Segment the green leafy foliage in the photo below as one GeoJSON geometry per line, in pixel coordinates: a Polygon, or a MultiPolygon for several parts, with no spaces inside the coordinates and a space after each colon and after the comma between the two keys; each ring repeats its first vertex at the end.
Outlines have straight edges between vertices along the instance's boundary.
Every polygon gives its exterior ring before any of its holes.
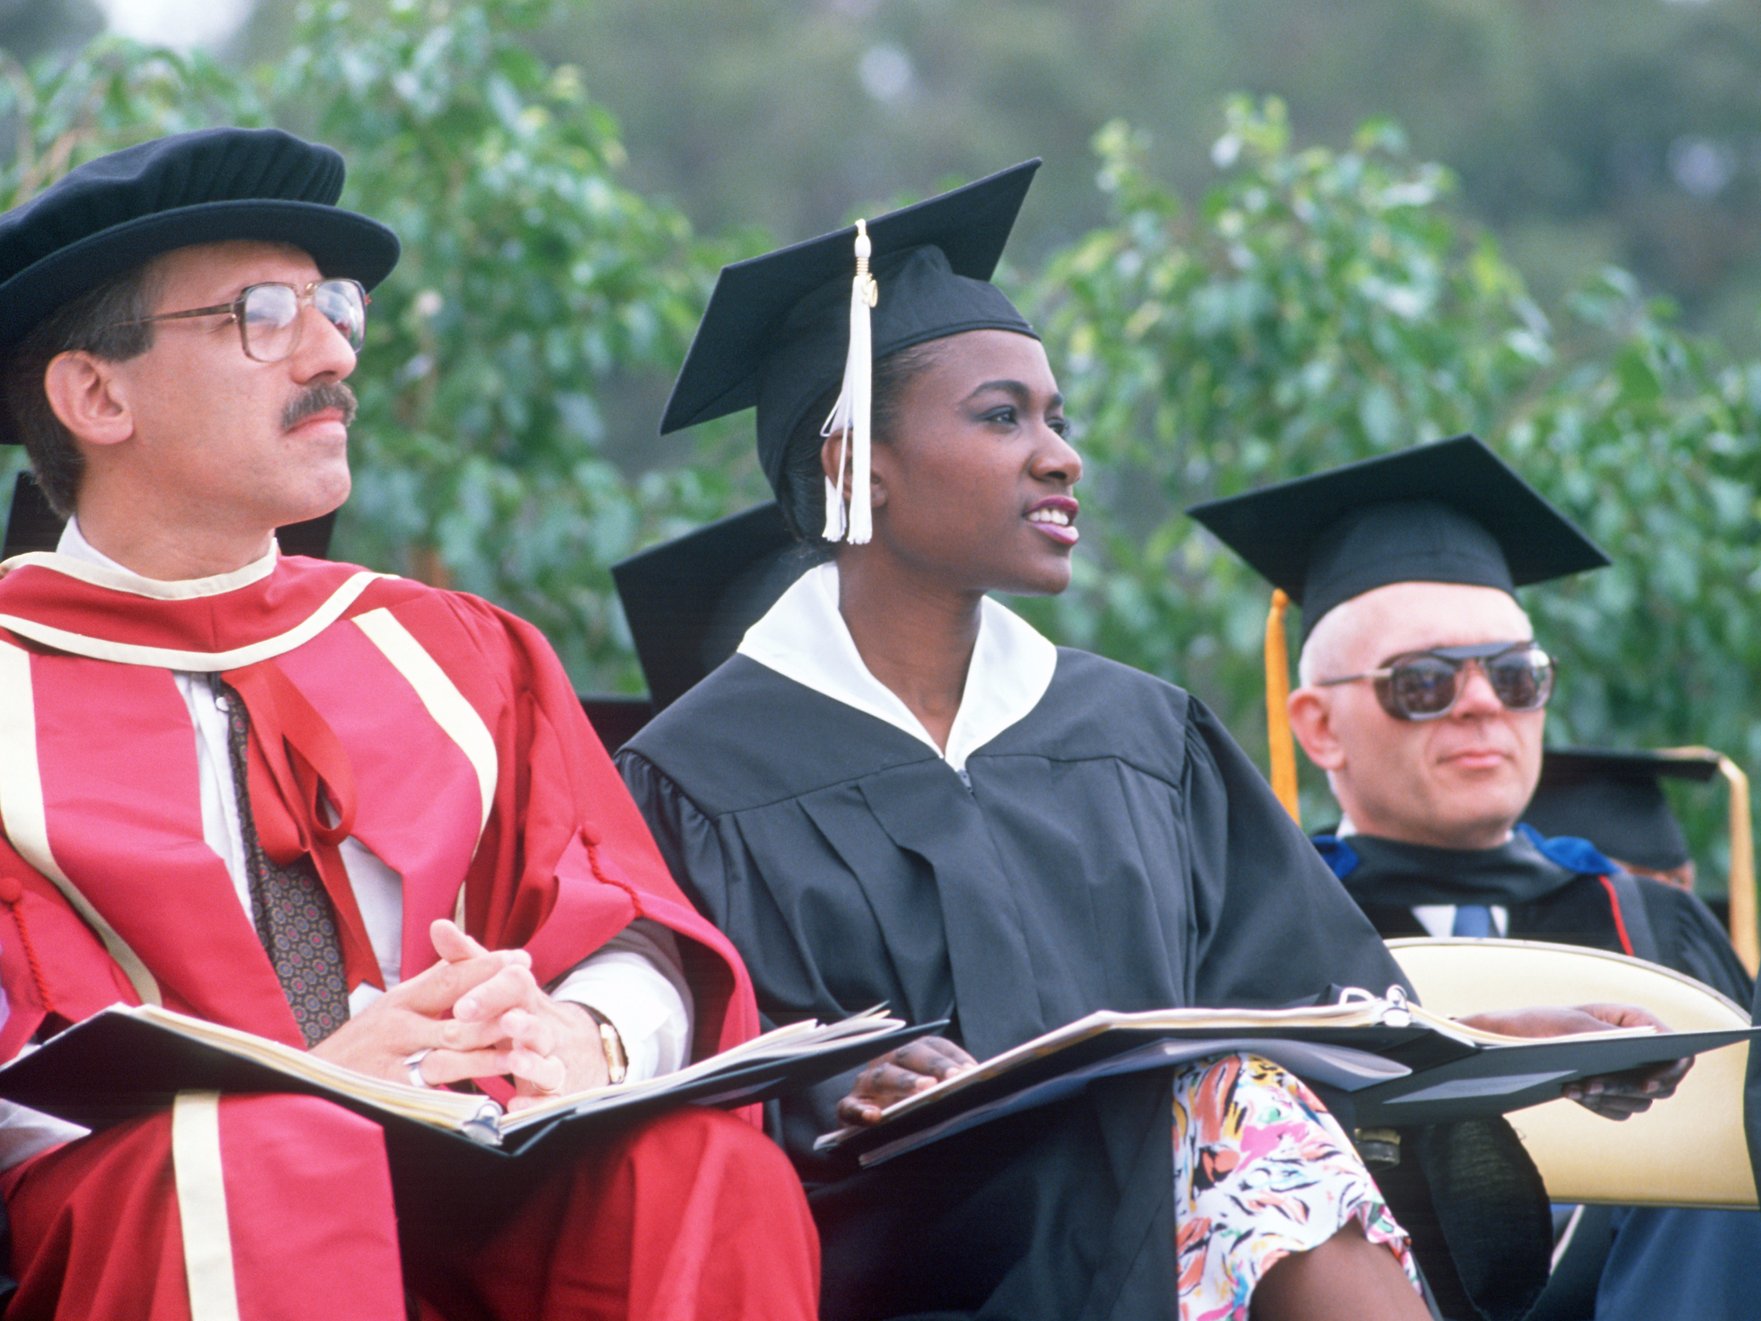
{"type": "Polygon", "coordinates": [[[607,565],[659,536],[722,511],[745,465],[655,469],[651,459],[658,392],[682,354],[723,249],[696,241],[682,215],[620,184],[623,150],[609,112],[589,98],[577,69],[548,64],[521,39],[557,7],[549,0],[443,3],[395,3],[374,14],[341,2],[303,7],[293,50],[273,63],[234,73],[207,59],[100,39],[68,65],[5,66],[1,108],[28,126],[23,149],[0,178],[0,199],[19,201],[79,161],[151,136],[216,123],[277,124],[340,147],[350,168],[343,204],[386,220],[405,243],[399,270],[374,295],[368,347],[357,375],[356,486],[337,533],[338,554],[484,594],[531,618],[549,633],[582,687],[637,686],[626,633],[611,593],[607,565]],[[640,418],[640,438],[609,436],[607,417],[640,418]],[[619,452],[635,450],[641,463],[619,464],[619,452]]]}
{"type": "MultiPolygon", "coordinates": [[[[1554,739],[1635,746],[1706,741],[1761,767],[1751,676],[1761,672],[1758,463],[1761,443],[1761,366],[1687,334],[1622,271],[1607,269],[1545,312],[1498,245],[1465,215],[1451,171],[1415,157],[1395,124],[1372,120],[1339,149],[1300,145],[1280,101],[1230,101],[1206,188],[1181,193],[1159,177],[1148,139],[1119,123],[1096,136],[1102,224],[1006,281],[1043,328],[1086,454],[1084,542],[1071,592],[1025,606],[1052,635],[1170,677],[1211,702],[1250,748],[1260,747],[1264,586],[1180,512],[1192,502],[1463,430],[1485,437],[1611,552],[1616,568],[1527,594],[1540,636],[1563,663],[1554,739]]],[[[277,123],[338,145],[350,161],[349,205],[388,220],[406,242],[401,268],[376,294],[359,387],[357,485],[338,538],[339,554],[478,591],[536,620],[553,638],[582,688],[638,685],[606,567],[620,556],[762,496],[744,418],[657,443],[651,422],[719,264],[769,245],[761,233],[705,242],[676,209],[632,189],[617,126],[574,66],[548,59],[572,12],[554,0],[335,2],[300,8],[291,51],[247,70],[105,39],[66,62],[0,63],[0,121],[17,124],[16,154],[0,171],[0,204],[13,205],[81,159],[160,133],[218,122],[277,123]]],[[[1686,810],[1703,859],[1717,863],[1718,809],[1703,795],[1686,810]]],[[[1311,820],[1327,811],[1319,777],[1304,774],[1311,820]]]]}
{"type": "MultiPolygon", "coordinates": [[[[1222,178],[1193,206],[1149,176],[1143,138],[1116,124],[1097,137],[1110,222],[1054,256],[1033,291],[1087,459],[1083,551],[1072,591],[1028,608],[1055,635],[1180,681],[1216,707],[1249,747],[1264,746],[1262,643],[1268,588],[1180,511],[1189,504],[1410,444],[1471,430],[1487,440],[1610,552],[1614,568],[1524,593],[1541,639],[1560,659],[1563,679],[1551,714],[1553,739],[1637,747],[1711,742],[1749,766],[1761,763],[1761,724],[1754,718],[1751,676],[1761,671],[1755,544],[1761,532],[1761,363],[1736,361],[1675,328],[1668,307],[1646,301],[1626,274],[1609,269],[1576,293],[1554,319],[1544,315],[1492,241],[1455,212],[1449,173],[1411,158],[1395,126],[1371,122],[1344,151],[1294,146],[1281,102],[1234,100],[1214,154],[1222,178]]],[[[1722,805],[1705,794],[1682,807],[1703,844],[1721,835],[1722,805]]],[[[1306,816],[1324,821],[1332,808],[1319,775],[1304,772],[1306,816]]]]}
{"type": "MultiPolygon", "coordinates": [[[[726,480],[674,472],[632,478],[614,461],[607,400],[642,383],[652,389],[681,357],[719,254],[700,250],[680,213],[641,197],[618,181],[624,153],[609,113],[589,98],[577,69],[550,66],[520,39],[555,8],[548,0],[500,0],[496,4],[397,3],[366,32],[350,5],[315,5],[302,19],[300,46],[269,74],[270,98],[298,128],[344,147],[350,162],[348,203],[393,225],[404,242],[404,260],[375,303],[371,354],[362,371],[359,476],[342,531],[349,554],[485,594],[531,618],[550,634],[584,687],[632,683],[627,640],[610,592],[606,566],[656,537],[667,520],[707,518],[731,498],[726,480]],[[326,86],[321,101],[302,92],[326,86]]],[[[644,410],[645,439],[653,437],[653,410],[644,410]]]]}

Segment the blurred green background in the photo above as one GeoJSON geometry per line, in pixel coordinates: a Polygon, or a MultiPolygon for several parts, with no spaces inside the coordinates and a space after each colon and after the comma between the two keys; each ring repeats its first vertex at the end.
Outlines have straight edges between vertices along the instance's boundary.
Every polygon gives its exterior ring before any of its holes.
{"type": "MultiPolygon", "coordinates": [[[[1551,740],[1637,746],[1706,742],[1761,768],[1752,678],[1761,667],[1761,0],[1107,0],[981,4],[934,0],[407,0],[298,4],[226,0],[0,0],[0,204],[11,205],[81,159],[161,132],[221,122],[274,123],[337,144],[351,162],[347,203],[386,219],[405,237],[405,263],[376,297],[371,345],[361,367],[358,484],[338,533],[337,554],[487,594],[542,624],[583,689],[640,689],[606,567],[626,553],[763,497],[745,417],[660,440],[654,420],[718,266],[1036,154],[1047,158],[1000,279],[1043,328],[1089,463],[1078,582],[1064,597],[1023,607],[1054,636],[1166,675],[1212,703],[1263,763],[1262,587],[1179,513],[1193,501],[1462,430],[1485,437],[1612,553],[1616,568],[1526,595],[1542,639],[1562,660],[1551,740]]],[[[1712,892],[1723,886],[1723,806],[1706,790],[1680,799],[1712,892]]],[[[1327,820],[1324,785],[1304,774],[1308,819],[1327,820]]]]}

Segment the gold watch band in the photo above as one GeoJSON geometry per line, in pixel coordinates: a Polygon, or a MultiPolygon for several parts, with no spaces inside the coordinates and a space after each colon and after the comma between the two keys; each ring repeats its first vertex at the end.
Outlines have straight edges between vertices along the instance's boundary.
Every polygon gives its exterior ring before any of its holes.
{"type": "Polygon", "coordinates": [[[601,1013],[583,1005],[596,1023],[607,1067],[608,1082],[614,1085],[624,1083],[628,1072],[628,1058],[620,1035],[615,1027],[601,1013]]]}

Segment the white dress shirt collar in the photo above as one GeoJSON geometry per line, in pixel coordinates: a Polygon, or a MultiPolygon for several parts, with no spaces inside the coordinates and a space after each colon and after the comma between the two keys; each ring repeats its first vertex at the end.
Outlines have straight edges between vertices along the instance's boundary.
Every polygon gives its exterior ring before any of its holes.
{"type": "Polygon", "coordinates": [[[173,598],[216,595],[248,585],[265,577],[273,571],[279,554],[278,544],[272,538],[268,551],[256,560],[229,573],[202,578],[178,581],[153,579],[137,573],[116,561],[94,546],[84,537],[76,516],[69,516],[57,544],[56,553],[83,564],[96,566],[107,572],[95,580],[99,584],[151,598],[173,598]]]}
{"type": "Polygon", "coordinates": [[[863,661],[838,608],[839,583],[836,565],[828,562],[806,572],[745,635],[737,652],[807,687],[883,721],[930,745],[959,773],[970,755],[1027,715],[1045,695],[1056,669],[1057,648],[1021,618],[989,597],[981,602],[980,627],[959,708],[944,751],[900,698],[873,676],[863,661]]]}

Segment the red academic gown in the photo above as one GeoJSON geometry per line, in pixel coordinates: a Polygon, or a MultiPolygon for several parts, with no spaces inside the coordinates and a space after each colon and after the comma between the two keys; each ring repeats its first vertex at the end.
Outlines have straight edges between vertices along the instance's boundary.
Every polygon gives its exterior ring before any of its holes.
{"type": "MultiPolygon", "coordinates": [[[[681,897],[548,646],[532,627],[477,599],[334,563],[295,559],[145,597],[61,556],[28,556],[0,579],[0,968],[12,1013],[0,1034],[0,1059],[34,1036],[115,1003],[149,1001],[301,1046],[300,1032],[225,866],[203,841],[193,730],[172,671],[221,672],[251,713],[251,811],[267,852],[311,855],[335,903],[351,987],[380,976],[334,843],[354,836],[403,878],[403,975],[431,965],[430,923],[454,915],[487,947],[528,949],[541,984],[556,978],[640,916],[678,933],[694,998],[698,1054],[750,1037],[757,1022],[748,976],[730,945],[681,897]],[[342,815],[328,832],[315,806],[322,799],[342,815]]],[[[399,1243],[378,1127],[311,1098],[224,1098],[212,1114],[196,1107],[121,1125],[37,1157],[3,1178],[21,1287],[7,1316],[204,1317],[209,1297],[241,1317],[398,1318],[408,1289],[427,1317],[811,1317],[818,1261],[794,1175],[754,1127],[718,1112],[685,1110],[566,1163],[504,1215],[482,1216],[461,1197],[457,1242],[399,1243]]]]}

